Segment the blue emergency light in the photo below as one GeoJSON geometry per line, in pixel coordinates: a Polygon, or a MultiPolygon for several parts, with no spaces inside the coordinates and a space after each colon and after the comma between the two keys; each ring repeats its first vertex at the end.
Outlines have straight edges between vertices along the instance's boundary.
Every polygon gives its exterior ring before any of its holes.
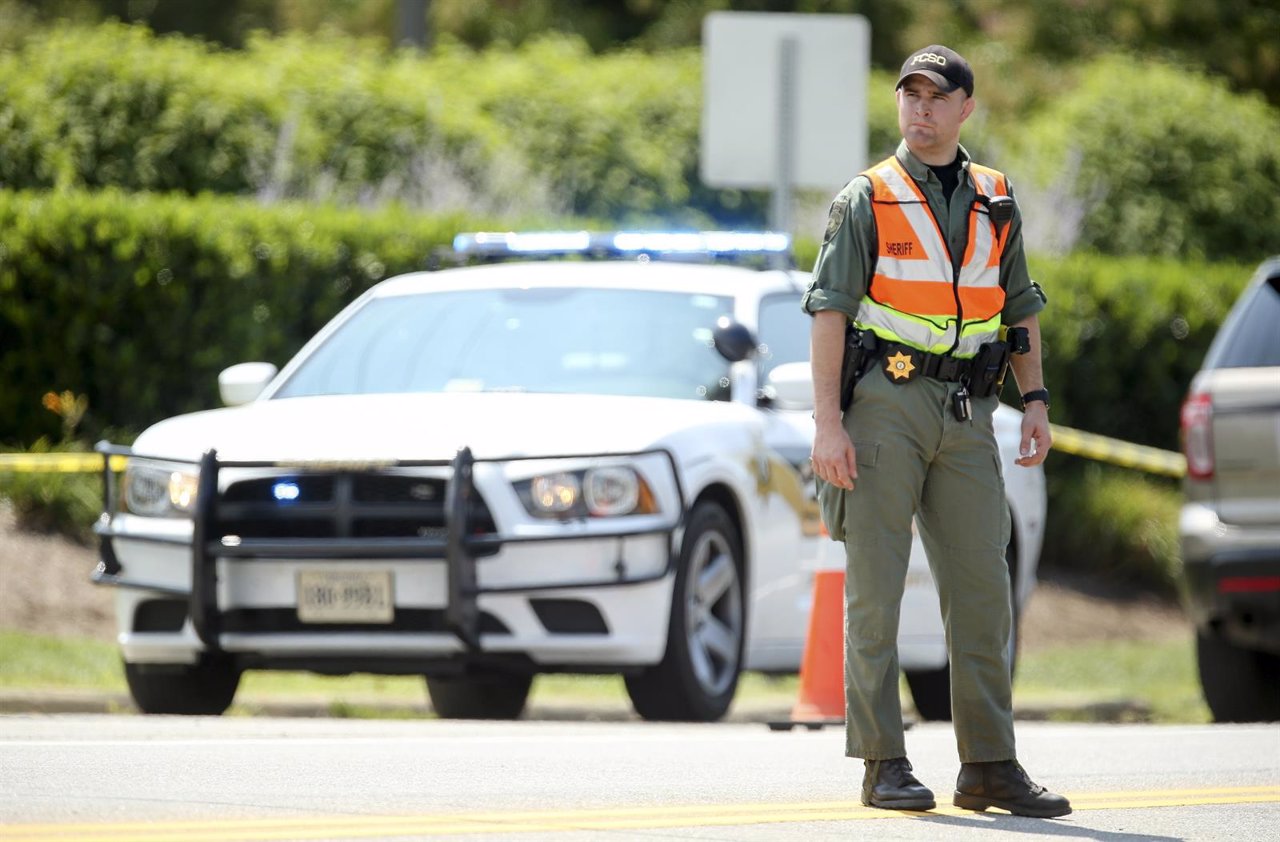
{"type": "Polygon", "coordinates": [[[791,244],[789,235],[777,232],[706,231],[702,232],[625,232],[549,231],[545,232],[482,232],[457,234],[453,243],[454,252],[461,256],[542,255],[628,255],[651,254],[655,255],[764,256],[780,256],[789,254],[791,244]]]}
{"type": "Polygon", "coordinates": [[[280,502],[292,502],[298,500],[300,496],[300,487],[296,481],[286,480],[282,480],[274,483],[271,490],[273,498],[280,502]]]}

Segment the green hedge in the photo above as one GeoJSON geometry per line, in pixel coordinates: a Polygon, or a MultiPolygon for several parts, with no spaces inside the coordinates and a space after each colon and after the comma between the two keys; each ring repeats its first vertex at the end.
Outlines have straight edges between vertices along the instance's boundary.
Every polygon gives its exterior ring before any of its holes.
{"type": "Polygon", "coordinates": [[[217,192],[371,205],[394,199],[420,208],[506,213],[511,209],[686,224],[763,218],[763,194],[709,190],[697,180],[697,161],[702,59],[698,50],[671,51],[656,57],[630,51],[594,57],[580,39],[551,35],[516,49],[476,53],[455,45],[441,45],[427,57],[411,52],[387,53],[371,44],[335,37],[256,37],[243,51],[221,51],[194,40],[155,36],[143,27],[111,24],[91,29],[57,28],[0,57],[0,184],[15,189],[118,187],[129,191],[217,192]]]}
{"type": "Polygon", "coordinates": [[[0,384],[0,443],[19,444],[60,433],[59,419],[40,405],[45,392],[68,390],[90,397],[89,426],[109,425],[137,429],[172,414],[217,405],[216,373],[230,363],[258,358],[281,364],[345,303],[382,277],[422,267],[431,250],[449,243],[458,230],[492,226],[492,220],[450,215],[427,217],[394,208],[372,213],[284,203],[265,208],[249,201],[207,196],[195,198],[119,193],[37,193],[0,191],[0,384]]]}
{"type": "MultiPolygon", "coordinates": [[[[1031,274],[1045,289],[1050,303],[1041,316],[1046,381],[1054,397],[1052,417],[1055,422],[1132,442],[1177,450],[1180,403],[1219,325],[1256,268],[1250,265],[1078,254],[1062,259],[1030,257],[1031,274]]],[[[1005,399],[1017,405],[1011,385],[1005,399]]]]}
{"type": "Polygon", "coordinates": [[[1069,570],[1175,598],[1181,576],[1178,518],[1183,496],[1177,480],[1147,475],[1139,472],[1053,452],[1045,464],[1048,503],[1044,542],[1040,560],[1042,568],[1069,570]]]}

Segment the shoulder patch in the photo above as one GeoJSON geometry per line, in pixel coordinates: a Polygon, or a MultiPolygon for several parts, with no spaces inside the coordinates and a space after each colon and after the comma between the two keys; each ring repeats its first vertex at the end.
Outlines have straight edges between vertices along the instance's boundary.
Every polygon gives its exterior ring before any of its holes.
{"type": "Polygon", "coordinates": [[[823,240],[824,245],[829,242],[843,223],[849,209],[850,199],[847,195],[839,195],[832,204],[829,213],[829,217],[823,240]]]}

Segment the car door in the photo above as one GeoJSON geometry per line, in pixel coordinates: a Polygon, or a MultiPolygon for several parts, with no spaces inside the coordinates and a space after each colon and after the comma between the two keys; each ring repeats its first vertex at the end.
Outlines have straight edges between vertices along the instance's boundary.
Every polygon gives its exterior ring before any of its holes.
{"type": "MultiPolygon", "coordinates": [[[[820,534],[821,524],[809,460],[814,426],[810,412],[762,407],[767,464],[762,471],[767,492],[764,517],[751,600],[752,636],[750,669],[796,669],[802,658],[813,587],[813,575],[820,562],[821,543],[829,539],[820,534]]],[[[763,384],[771,370],[780,364],[809,361],[809,318],[801,311],[799,292],[775,292],[761,298],[756,322],[759,348],[756,359],[758,383],[763,384]]]]}

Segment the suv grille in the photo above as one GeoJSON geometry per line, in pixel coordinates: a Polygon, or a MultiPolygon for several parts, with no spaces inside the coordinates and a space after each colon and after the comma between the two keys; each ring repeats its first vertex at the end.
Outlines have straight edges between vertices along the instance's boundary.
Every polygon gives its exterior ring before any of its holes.
{"type": "MultiPolygon", "coordinates": [[[[446,482],[443,478],[395,474],[339,472],[249,479],[233,483],[222,494],[215,508],[219,534],[251,538],[445,538],[447,532],[444,511],[446,482]]],[[[483,500],[474,490],[466,530],[467,535],[492,535],[497,529],[483,500]]]]}

